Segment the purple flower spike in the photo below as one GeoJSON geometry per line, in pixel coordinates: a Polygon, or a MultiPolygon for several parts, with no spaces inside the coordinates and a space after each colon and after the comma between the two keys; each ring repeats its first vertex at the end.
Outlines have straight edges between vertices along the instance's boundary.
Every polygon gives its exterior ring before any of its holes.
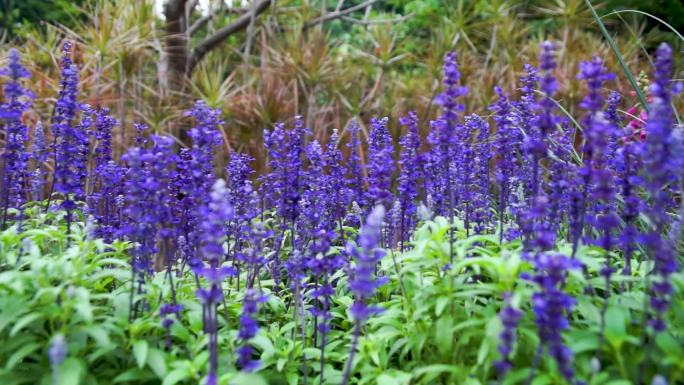
{"type": "Polygon", "coordinates": [[[401,169],[398,181],[398,188],[400,207],[400,214],[399,235],[400,249],[404,250],[404,244],[410,239],[410,231],[414,226],[416,222],[416,200],[419,194],[418,188],[419,182],[422,178],[422,165],[419,151],[421,143],[420,136],[418,130],[418,116],[412,111],[405,117],[400,118],[400,123],[407,128],[407,133],[400,139],[401,151],[399,163],[401,169]]]}
{"type": "Polygon", "coordinates": [[[651,103],[649,105],[649,116],[646,126],[646,139],[643,145],[643,186],[648,193],[645,210],[652,224],[650,229],[641,238],[641,243],[646,247],[648,255],[654,260],[654,272],[656,276],[651,286],[651,305],[653,312],[650,323],[656,333],[666,329],[664,316],[671,306],[672,286],[669,277],[680,269],[675,252],[676,248],[668,237],[664,234],[671,221],[667,211],[675,205],[673,189],[679,185],[680,171],[677,166],[681,163],[682,152],[678,147],[674,129],[674,113],[671,106],[672,90],[672,49],[663,42],[656,51],[654,82],[650,86],[651,103]]]}
{"type": "Polygon", "coordinates": [[[366,199],[369,205],[373,206],[378,205],[391,206],[393,199],[393,195],[391,191],[392,176],[394,163],[393,158],[393,142],[387,128],[388,118],[371,118],[371,129],[369,137],[368,190],[366,194],[366,199]]]}
{"type": "Polygon", "coordinates": [[[248,372],[252,372],[259,369],[261,362],[252,358],[254,348],[249,345],[249,341],[256,336],[259,329],[258,321],[256,317],[259,309],[259,305],[267,301],[267,297],[261,294],[259,290],[250,287],[245,293],[242,312],[239,321],[240,326],[238,333],[238,338],[242,344],[237,350],[238,355],[237,366],[243,371],[248,372]]]}
{"type": "Polygon", "coordinates": [[[31,105],[34,95],[21,85],[22,79],[30,78],[30,72],[24,68],[21,63],[19,54],[16,49],[9,49],[9,62],[7,67],[0,69],[0,76],[7,76],[11,80],[3,86],[5,102],[0,105],[0,120],[4,121],[5,145],[1,156],[2,164],[0,171],[0,215],[2,215],[0,229],[4,229],[9,218],[9,208],[21,209],[28,197],[27,187],[29,178],[28,165],[30,155],[26,148],[28,139],[28,129],[22,121],[23,114],[31,105]]]}

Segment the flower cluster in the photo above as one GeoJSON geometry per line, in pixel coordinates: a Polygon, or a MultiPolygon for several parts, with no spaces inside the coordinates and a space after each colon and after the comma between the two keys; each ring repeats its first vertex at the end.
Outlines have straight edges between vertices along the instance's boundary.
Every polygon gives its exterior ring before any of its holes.
{"type": "Polygon", "coordinates": [[[22,114],[31,106],[31,102],[34,97],[32,93],[21,85],[22,79],[30,78],[31,74],[21,63],[19,52],[15,49],[11,49],[9,53],[9,62],[7,67],[0,69],[0,76],[7,76],[11,80],[4,85],[3,90],[6,102],[0,105],[0,119],[5,121],[5,146],[2,156],[2,167],[0,171],[0,215],[2,215],[0,228],[4,229],[8,219],[10,207],[20,209],[27,199],[26,185],[29,180],[27,170],[29,154],[26,150],[26,145],[28,138],[28,129],[22,121],[22,114]]]}

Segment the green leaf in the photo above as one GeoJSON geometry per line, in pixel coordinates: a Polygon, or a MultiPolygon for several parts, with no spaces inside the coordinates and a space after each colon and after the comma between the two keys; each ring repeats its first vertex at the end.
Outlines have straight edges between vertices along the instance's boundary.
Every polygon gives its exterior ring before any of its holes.
{"type": "Polygon", "coordinates": [[[436,301],[435,309],[435,313],[437,317],[439,317],[449,302],[449,298],[447,297],[438,297],[436,301]]]}
{"type": "Polygon", "coordinates": [[[39,348],[40,348],[41,344],[34,342],[32,343],[26,344],[22,346],[11,355],[8,360],[5,367],[8,369],[12,369],[16,364],[20,362],[26,357],[32,353],[39,348]]]}
{"type": "Polygon", "coordinates": [[[389,374],[381,374],[381,375],[377,377],[377,385],[400,385],[399,381],[393,377],[388,375],[389,374]]]}
{"type": "Polygon", "coordinates": [[[131,382],[140,383],[153,380],[157,377],[149,371],[136,368],[131,368],[114,378],[113,383],[127,382],[131,382]]]}
{"type": "Polygon", "coordinates": [[[606,312],[605,317],[605,337],[615,349],[619,349],[626,339],[627,335],[626,330],[626,319],[624,311],[620,308],[612,305],[606,312]]]}
{"type": "Polygon", "coordinates": [[[239,373],[230,381],[230,385],[268,385],[268,382],[264,378],[257,374],[251,373],[239,373]]]}
{"type": "Polygon", "coordinates": [[[69,357],[60,365],[57,371],[57,378],[56,385],[78,385],[80,384],[85,373],[85,366],[83,362],[79,359],[74,357],[69,357]]]}
{"type": "Polygon", "coordinates": [[[149,346],[146,340],[139,340],[134,343],[133,347],[133,351],[136,361],[138,368],[143,368],[147,360],[148,350],[149,350],[149,346]]]}
{"type": "Polygon", "coordinates": [[[163,381],[162,385],[174,385],[179,382],[187,378],[189,378],[188,373],[186,369],[175,369],[167,374],[163,381]]]}
{"type": "Polygon", "coordinates": [[[277,360],[276,367],[278,372],[281,372],[288,360],[285,358],[280,358],[277,360]]]}
{"type": "Polygon", "coordinates": [[[163,353],[157,349],[152,348],[154,349],[150,349],[147,355],[147,363],[149,366],[159,378],[164,378],[166,374],[167,370],[166,364],[163,353]]]}
{"type": "Polygon", "coordinates": [[[10,337],[14,336],[26,326],[35,321],[42,318],[42,314],[38,313],[31,313],[24,316],[17,321],[10,331],[10,337]]]}

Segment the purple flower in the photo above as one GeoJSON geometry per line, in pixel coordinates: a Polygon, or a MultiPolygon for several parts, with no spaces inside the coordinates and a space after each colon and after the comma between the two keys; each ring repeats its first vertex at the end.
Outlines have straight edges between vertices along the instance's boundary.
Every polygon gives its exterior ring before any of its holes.
{"type": "MultiPolygon", "coordinates": [[[[339,146],[339,138],[337,130],[335,130],[329,140],[323,159],[326,175],[324,180],[326,192],[326,212],[329,217],[328,222],[334,228],[337,222],[341,226],[351,201],[353,192],[349,187],[350,182],[346,175],[348,170],[343,164],[343,156],[339,146]]],[[[340,233],[342,233],[342,228],[340,227],[340,233]]]]}
{"type": "Polygon", "coordinates": [[[21,63],[19,54],[16,49],[9,49],[9,62],[7,67],[0,69],[0,76],[6,76],[11,79],[3,87],[5,102],[0,105],[0,119],[4,120],[5,146],[1,156],[2,164],[0,171],[0,208],[2,215],[0,228],[4,229],[9,216],[9,208],[21,209],[27,198],[26,186],[29,178],[28,163],[30,156],[26,147],[28,139],[28,129],[22,121],[23,114],[31,105],[34,95],[20,84],[23,78],[30,78],[30,72],[24,68],[21,63]]]}
{"type": "MultiPolygon", "coordinates": [[[[573,247],[572,257],[575,256],[579,242],[583,232],[588,211],[593,212],[605,210],[605,202],[611,201],[612,191],[611,173],[607,167],[605,156],[606,149],[608,145],[607,139],[615,134],[615,128],[602,112],[604,101],[601,91],[605,82],[614,78],[614,74],[608,72],[600,58],[595,57],[590,61],[581,62],[578,78],[587,81],[588,92],[580,103],[580,107],[588,111],[582,121],[585,138],[585,143],[582,149],[582,165],[578,171],[578,175],[580,179],[578,190],[574,192],[575,216],[570,230],[572,235],[573,247]],[[590,195],[593,204],[589,211],[590,195]]],[[[607,227],[612,227],[613,219],[608,219],[601,230],[611,232],[607,227]]],[[[595,225],[600,224],[596,219],[588,218],[595,225]]],[[[609,217],[612,218],[612,214],[608,213],[609,217]]]]}
{"type": "MultiPolygon", "coordinates": [[[[537,352],[537,356],[541,355],[545,346],[549,354],[555,359],[562,375],[571,382],[574,376],[573,361],[573,352],[564,344],[562,332],[569,328],[568,314],[572,311],[576,303],[576,299],[567,294],[563,290],[568,272],[581,267],[579,261],[567,257],[561,254],[550,252],[544,252],[535,254],[531,261],[535,268],[533,276],[523,276],[536,284],[539,289],[532,295],[532,307],[540,341],[540,345],[537,352]]],[[[535,370],[532,370],[530,376],[531,379],[535,370]]]]}
{"type": "Polygon", "coordinates": [[[42,201],[44,198],[44,187],[46,182],[45,180],[47,173],[45,169],[45,163],[48,159],[47,145],[46,143],[45,132],[41,122],[39,121],[35,124],[31,153],[31,157],[34,163],[30,177],[30,185],[32,193],[32,199],[35,201],[42,201]]]}
{"type": "Polygon", "coordinates": [[[379,308],[366,304],[367,300],[373,296],[377,288],[386,282],[386,277],[376,277],[375,273],[378,263],[385,255],[386,251],[380,248],[382,228],[385,212],[383,206],[376,206],[371,212],[361,230],[356,243],[347,243],[346,252],[353,257],[354,263],[349,269],[349,287],[355,298],[351,310],[352,315],[357,322],[362,322],[379,311],[379,308]]]}
{"type": "Polygon", "coordinates": [[[473,170],[474,180],[472,184],[472,222],[475,224],[474,231],[479,234],[484,233],[491,226],[492,218],[490,203],[491,196],[490,191],[490,165],[492,158],[492,145],[490,142],[490,128],[488,123],[482,119],[473,118],[471,123],[477,131],[476,141],[474,145],[473,166],[473,170]]]}
{"type": "Polygon", "coordinates": [[[94,117],[92,134],[95,144],[94,155],[95,165],[90,174],[90,193],[87,200],[89,208],[94,216],[97,227],[95,235],[102,238],[107,242],[111,242],[120,225],[120,216],[115,202],[118,196],[123,195],[123,176],[124,170],[113,160],[112,149],[112,129],[117,123],[116,119],[109,115],[109,110],[105,108],[98,108],[97,110],[88,112],[94,117]]]}
{"type": "Polygon", "coordinates": [[[71,60],[71,43],[66,42],[63,48],[64,55],[62,59],[61,70],[60,90],[53,117],[52,124],[53,133],[56,139],[55,146],[55,155],[54,190],[62,195],[64,199],[62,206],[68,213],[75,208],[74,200],[81,200],[84,195],[84,184],[87,173],[86,169],[89,143],[86,131],[90,124],[90,118],[87,113],[79,124],[74,123],[79,109],[88,108],[87,106],[79,106],[77,102],[78,86],[78,70],[71,60]]]}
{"type": "Polygon", "coordinates": [[[455,192],[452,185],[455,180],[455,170],[460,143],[457,143],[455,132],[459,126],[458,115],[465,107],[457,100],[467,94],[468,88],[459,85],[460,77],[457,60],[457,55],[453,52],[446,54],[443,69],[443,91],[436,99],[436,103],[444,107],[439,119],[430,123],[431,130],[427,140],[431,147],[425,164],[426,172],[426,191],[433,203],[433,208],[438,215],[442,215],[453,218],[456,201],[455,192]]]}
{"type": "Polygon", "coordinates": [[[259,290],[252,288],[246,290],[243,302],[242,314],[240,315],[238,337],[240,341],[241,345],[237,350],[238,356],[237,365],[242,371],[249,372],[257,370],[260,365],[260,361],[252,358],[253,352],[253,348],[249,345],[249,341],[257,334],[259,327],[256,317],[259,308],[259,304],[266,302],[267,298],[265,295],[261,294],[259,290]]]}
{"type": "Polygon", "coordinates": [[[500,241],[504,236],[504,225],[506,213],[517,201],[516,196],[516,190],[520,181],[518,176],[515,171],[518,167],[516,162],[517,156],[518,136],[512,123],[512,118],[511,114],[512,107],[508,98],[500,87],[495,87],[495,91],[498,96],[498,100],[489,107],[494,113],[494,118],[497,128],[495,139],[494,148],[497,158],[495,166],[495,178],[499,192],[497,208],[498,206],[500,241]]]}
{"type": "MultiPolygon", "coordinates": [[[[125,236],[136,244],[132,254],[132,269],[138,280],[138,292],[142,293],[146,276],[152,272],[152,256],[159,251],[157,245],[159,239],[164,240],[170,238],[169,229],[174,224],[170,186],[174,176],[173,166],[178,160],[172,150],[173,142],[170,137],[152,136],[153,146],[149,148],[131,147],[122,158],[128,166],[124,187],[125,195],[122,213],[125,219],[119,231],[119,236],[125,236]]],[[[131,304],[131,317],[135,317],[137,310],[137,305],[131,304]]]]}
{"type": "Polygon", "coordinates": [[[512,368],[512,364],[510,358],[516,338],[516,330],[520,319],[523,313],[511,304],[511,293],[504,293],[504,306],[499,313],[499,317],[503,325],[503,331],[499,334],[500,342],[498,348],[501,358],[500,360],[494,363],[495,366],[501,377],[502,377],[512,368]]]}
{"type": "Polygon", "coordinates": [[[401,249],[404,249],[404,243],[408,241],[410,237],[409,233],[416,223],[416,200],[419,194],[418,188],[420,179],[422,178],[422,165],[419,151],[421,143],[418,128],[418,118],[415,112],[409,112],[408,116],[400,118],[400,123],[407,128],[407,133],[400,139],[401,151],[399,163],[401,168],[398,180],[398,189],[401,213],[399,229],[399,238],[401,249]]]}
{"type": "Polygon", "coordinates": [[[381,205],[390,206],[393,200],[391,189],[393,168],[394,168],[393,153],[394,150],[392,140],[387,127],[388,118],[371,118],[371,129],[369,137],[369,144],[368,151],[369,157],[368,166],[368,190],[366,193],[366,200],[370,206],[381,205]]]}
{"type": "Polygon", "coordinates": [[[188,132],[192,142],[192,148],[180,150],[178,166],[178,172],[173,184],[173,195],[178,198],[174,203],[174,211],[178,222],[177,227],[179,232],[185,237],[187,244],[187,251],[192,255],[184,255],[183,258],[186,262],[195,258],[200,246],[200,237],[198,233],[202,219],[200,211],[203,205],[209,201],[209,193],[216,178],[213,169],[214,150],[222,142],[222,136],[218,128],[223,122],[220,118],[221,110],[209,108],[204,101],[197,101],[193,107],[184,114],[194,118],[195,126],[188,132]]]}
{"type": "Polygon", "coordinates": [[[197,296],[203,306],[203,316],[204,332],[209,336],[209,369],[207,377],[207,384],[211,383],[212,378],[216,378],[218,366],[218,304],[224,299],[221,284],[226,277],[237,273],[233,267],[221,266],[223,259],[223,244],[226,238],[226,226],[233,219],[234,210],[230,203],[229,193],[224,180],[218,179],[213,185],[208,202],[202,205],[199,212],[202,219],[200,226],[201,254],[207,262],[196,260],[192,262],[193,273],[206,279],[207,286],[197,289],[197,296]]]}
{"type": "Polygon", "coordinates": [[[678,177],[679,173],[678,166],[681,156],[681,150],[677,148],[677,140],[673,131],[674,125],[674,115],[671,104],[672,92],[672,49],[663,42],[656,51],[654,82],[650,86],[649,118],[646,124],[646,139],[643,144],[643,185],[648,195],[646,199],[645,212],[652,225],[641,237],[641,244],[646,248],[648,256],[654,260],[654,277],[651,287],[651,306],[654,312],[650,321],[651,326],[657,333],[667,328],[663,319],[670,306],[673,289],[669,276],[680,270],[675,252],[676,249],[672,242],[665,234],[666,229],[670,222],[667,211],[674,206],[674,195],[672,189],[679,186],[678,177]]]}

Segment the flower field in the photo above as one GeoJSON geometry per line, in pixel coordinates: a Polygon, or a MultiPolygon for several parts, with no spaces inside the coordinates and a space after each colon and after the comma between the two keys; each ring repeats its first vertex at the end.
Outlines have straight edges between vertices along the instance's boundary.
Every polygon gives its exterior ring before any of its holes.
{"type": "Polygon", "coordinates": [[[197,100],[184,113],[187,143],[141,122],[121,122],[106,104],[85,103],[74,40],[61,43],[58,93],[43,101],[29,88],[33,79],[48,76],[29,69],[19,47],[9,49],[1,69],[0,242],[0,384],[83,385],[100,384],[315,385],[511,384],[664,385],[684,384],[684,137],[680,94],[684,89],[673,64],[680,53],[664,42],[653,51],[651,71],[637,79],[598,56],[581,58],[578,74],[561,72],[562,40],[542,40],[536,60],[516,69],[515,87],[495,87],[484,104],[462,74],[458,49],[442,56],[439,88],[431,102],[438,116],[426,123],[416,110],[397,116],[358,117],[322,136],[299,114],[264,128],[257,152],[223,151],[225,114],[206,100],[197,100]],[[130,146],[118,149],[116,135],[126,124],[135,133],[130,146]],[[564,88],[578,89],[582,96],[576,106],[568,104],[564,88]],[[50,114],[39,114],[36,103],[51,104],[50,114]],[[637,85],[631,93],[620,92],[619,82],[637,85]],[[397,122],[402,132],[397,138],[390,126],[397,122]]]}

